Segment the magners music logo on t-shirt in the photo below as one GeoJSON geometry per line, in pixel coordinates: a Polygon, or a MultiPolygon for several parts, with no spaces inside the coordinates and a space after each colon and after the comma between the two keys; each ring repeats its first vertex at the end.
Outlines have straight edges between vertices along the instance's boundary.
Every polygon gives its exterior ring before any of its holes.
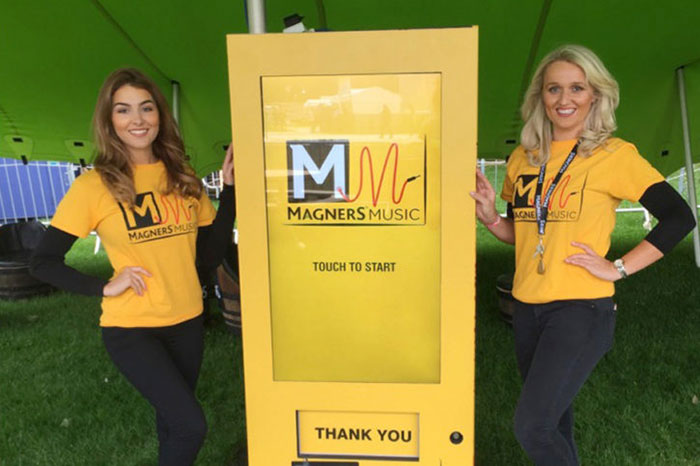
{"type": "Polygon", "coordinates": [[[192,232],[197,229],[197,223],[193,213],[195,205],[193,201],[184,199],[172,194],[166,195],[149,192],[137,194],[133,209],[119,202],[130,243],[139,243],[163,239],[192,232]]]}
{"type": "MultiPolygon", "coordinates": [[[[565,173],[551,195],[547,216],[547,221],[556,222],[576,222],[580,216],[587,176],[572,178],[571,174],[565,173]]],[[[513,210],[515,221],[536,222],[534,207],[534,201],[538,178],[538,174],[523,174],[518,176],[514,183],[513,210]]],[[[545,180],[542,190],[542,197],[546,193],[553,180],[553,176],[545,180]]]]}

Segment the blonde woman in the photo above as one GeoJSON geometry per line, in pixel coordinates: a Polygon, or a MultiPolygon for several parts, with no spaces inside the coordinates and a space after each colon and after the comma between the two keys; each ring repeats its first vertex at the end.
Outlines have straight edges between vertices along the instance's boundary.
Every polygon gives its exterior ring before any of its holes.
{"type": "Polygon", "coordinates": [[[32,272],[39,278],[69,291],[103,297],[100,323],[104,344],[113,362],[129,381],[155,407],[160,465],[192,465],[203,442],[207,428],[205,416],[194,394],[203,354],[202,295],[195,264],[208,268],[217,266],[230,242],[234,216],[234,205],[232,151],[230,147],[223,163],[224,188],[217,213],[205,193],[202,184],[186,161],[183,143],[164,97],[153,81],[136,69],[120,69],[110,74],[100,90],[93,119],[94,136],[98,153],[94,169],[78,177],[59,205],[53,220],[32,260],[32,272]],[[115,272],[109,281],[83,274],[63,264],[65,255],[77,238],[87,236],[91,230],[97,230],[115,272]]]}
{"type": "Polygon", "coordinates": [[[695,222],[687,203],[638,152],[633,144],[611,136],[616,128],[614,112],[619,102],[618,85],[597,56],[585,47],[569,45],[554,50],[541,61],[527,91],[522,109],[524,123],[520,145],[510,156],[501,196],[508,204],[508,217],[502,218],[495,209],[495,192],[483,174],[477,171],[476,191],[472,192],[478,219],[501,241],[515,245],[515,272],[512,293],[517,300],[513,320],[517,361],[524,382],[515,415],[515,435],[527,454],[537,466],[578,465],[579,461],[573,431],[573,400],[600,359],[612,346],[617,307],[613,300],[615,281],[626,278],[660,259],[693,228],[695,222]],[[612,262],[606,258],[615,221],[615,210],[621,199],[641,202],[660,222],[637,246],[612,262]]]}

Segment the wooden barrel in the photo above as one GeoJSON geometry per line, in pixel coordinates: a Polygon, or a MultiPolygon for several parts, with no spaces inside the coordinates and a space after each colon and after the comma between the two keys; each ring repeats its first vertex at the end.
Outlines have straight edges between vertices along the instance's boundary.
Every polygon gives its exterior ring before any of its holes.
{"type": "Polygon", "coordinates": [[[53,287],[38,280],[29,274],[29,262],[31,253],[37,246],[46,228],[39,221],[31,221],[4,225],[0,227],[0,299],[18,299],[47,294],[55,290],[53,287]]]}
{"type": "Polygon", "coordinates": [[[506,274],[498,275],[496,282],[496,289],[498,298],[500,317],[507,323],[512,325],[512,320],[514,309],[514,299],[512,295],[513,273],[506,274]]]}
{"type": "Polygon", "coordinates": [[[238,269],[238,261],[237,246],[233,243],[229,248],[222,263],[216,270],[216,280],[215,291],[219,306],[225,323],[232,332],[237,335],[241,335],[241,312],[240,293],[238,269]]]}
{"type": "Polygon", "coordinates": [[[9,300],[28,298],[33,296],[49,294],[55,289],[51,286],[38,280],[30,275],[28,260],[24,262],[4,260],[0,257],[0,299],[9,300]]]}

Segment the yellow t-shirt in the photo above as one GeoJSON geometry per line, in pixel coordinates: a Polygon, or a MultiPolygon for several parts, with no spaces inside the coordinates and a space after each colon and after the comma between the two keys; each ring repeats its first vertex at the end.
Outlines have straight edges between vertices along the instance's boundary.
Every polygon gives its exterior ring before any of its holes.
{"type": "Polygon", "coordinates": [[[119,296],[103,298],[100,325],[104,327],[153,327],[174,325],[197,316],[203,309],[201,288],[195,266],[197,227],[212,224],[216,211],[206,194],[199,199],[184,199],[172,193],[166,196],[162,192],[165,185],[165,167],[161,161],[154,164],[134,166],[134,182],[137,194],[134,210],[116,202],[95,170],[87,172],[77,178],[58,206],[51,225],[77,237],[85,237],[93,230],[97,231],[116,274],[126,266],[141,266],[151,273],[152,277],[144,277],[147,289],[141,297],[130,288],[119,296]]]}
{"type": "MultiPolygon", "coordinates": [[[[615,292],[613,283],[595,277],[584,268],[564,263],[566,257],[584,251],[571,245],[572,241],[589,244],[599,255],[606,256],[610,246],[610,237],[615,225],[616,209],[622,199],[638,201],[649,186],[664,181],[664,177],[643,158],[632,144],[613,137],[602,147],[597,149],[588,157],[577,156],[562,177],[551,197],[544,238],[544,254],[545,274],[537,274],[539,258],[534,256],[538,242],[537,226],[535,218],[534,200],[539,168],[530,165],[521,145],[509,157],[501,198],[512,204],[514,216],[516,264],[512,295],[518,300],[529,303],[539,303],[568,299],[592,299],[612,296],[615,292]]],[[[547,163],[542,198],[576,142],[576,140],[552,142],[550,161],[547,163]]]]}

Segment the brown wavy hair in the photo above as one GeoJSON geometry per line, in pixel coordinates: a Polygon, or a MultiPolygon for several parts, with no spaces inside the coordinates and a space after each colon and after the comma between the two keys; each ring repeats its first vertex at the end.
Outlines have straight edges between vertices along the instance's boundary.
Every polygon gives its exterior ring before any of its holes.
{"type": "Polygon", "coordinates": [[[186,159],[184,145],[177,126],[164,95],[153,81],[139,70],[131,68],[122,68],[111,73],[106,79],[99,92],[92,123],[93,133],[97,154],[93,165],[106,186],[115,199],[132,207],[135,202],[136,194],[128,149],[118,136],[112,124],[113,96],[117,90],[126,85],[145,90],[150,93],[157,107],[159,115],[159,132],[152,145],[153,153],[157,160],[162,161],[166,170],[167,178],[165,194],[175,192],[183,197],[199,198],[203,190],[202,183],[186,159]]]}

